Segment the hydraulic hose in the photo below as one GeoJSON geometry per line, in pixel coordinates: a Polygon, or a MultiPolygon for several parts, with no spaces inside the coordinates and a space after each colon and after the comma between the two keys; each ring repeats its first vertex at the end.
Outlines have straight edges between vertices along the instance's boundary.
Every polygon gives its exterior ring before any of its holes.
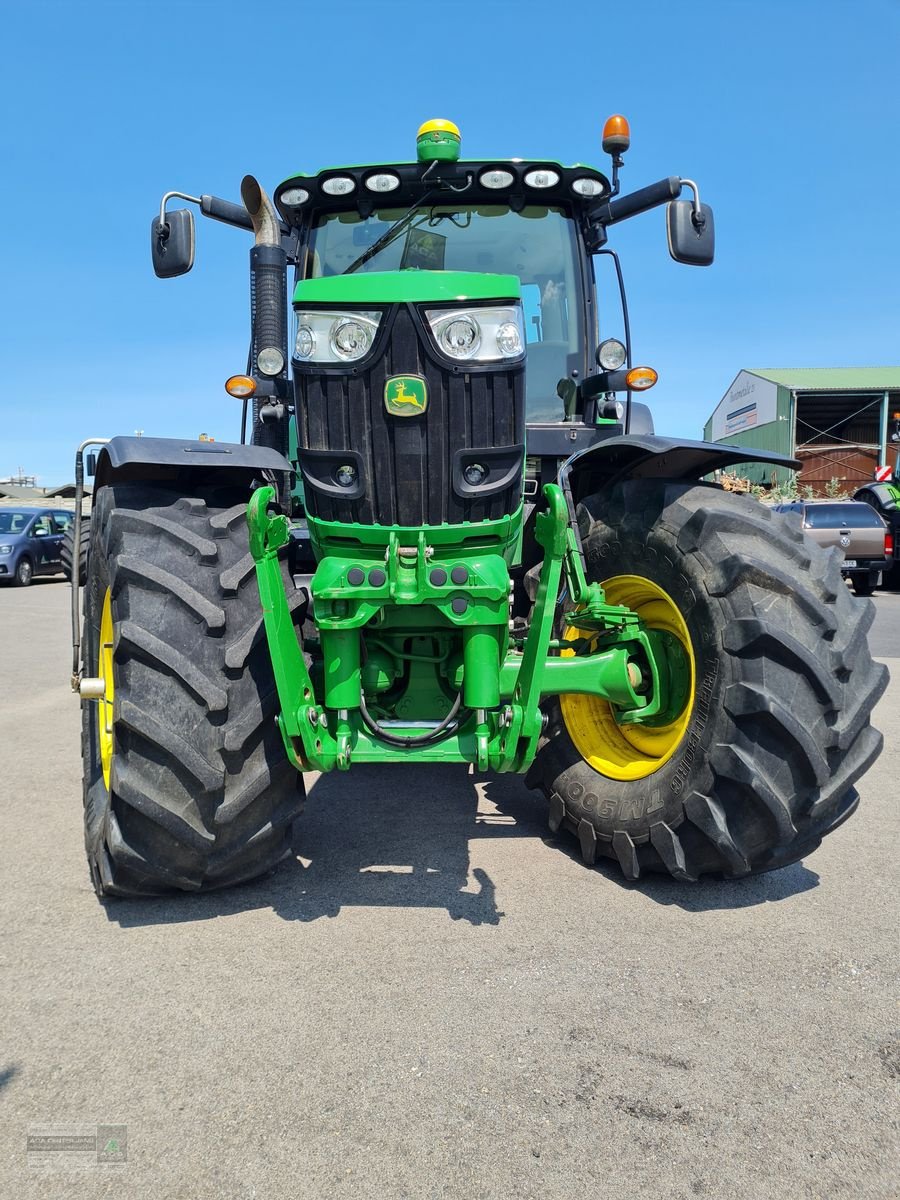
{"type": "Polygon", "coordinates": [[[458,729],[461,721],[456,719],[461,708],[462,692],[458,694],[449,712],[441,722],[424,734],[406,737],[395,735],[384,729],[369,713],[366,705],[364,693],[360,693],[360,713],[364,724],[372,735],[388,744],[406,748],[427,745],[450,736],[458,729]]]}

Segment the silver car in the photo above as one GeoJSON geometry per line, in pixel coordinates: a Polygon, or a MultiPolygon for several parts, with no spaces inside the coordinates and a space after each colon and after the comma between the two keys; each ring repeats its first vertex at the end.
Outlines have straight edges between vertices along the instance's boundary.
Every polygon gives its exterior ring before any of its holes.
{"type": "Polygon", "coordinates": [[[882,572],[890,567],[893,555],[892,536],[881,516],[869,505],[856,501],[810,500],[785,503],[775,507],[776,512],[800,514],[804,531],[823,547],[837,547],[844,553],[843,576],[850,579],[856,595],[870,595],[880,583],[882,572]]]}

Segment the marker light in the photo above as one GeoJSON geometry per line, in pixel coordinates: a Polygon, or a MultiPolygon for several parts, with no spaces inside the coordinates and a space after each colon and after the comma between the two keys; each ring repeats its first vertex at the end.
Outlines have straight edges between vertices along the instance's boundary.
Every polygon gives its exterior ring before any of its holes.
{"type": "Polygon", "coordinates": [[[499,169],[489,169],[482,172],[479,177],[479,181],[482,186],[489,189],[501,189],[509,187],[513,184],[514,180],[513,174],[507,170],[499,169]]]}
{"type": "Polygon", "coordinates": [[[417,157],[419,162],[444,161],[456,162],[459,158],[461,141],[460,129],[451,121],[439,118],[427,121],[420,126],[417,135],[417,157]]]}
{"type": "Polygon", "coordinates": [[[605,191],[605,185],[599,180],[587,177],[582,177],[574,180],[571,186],[573,191],[577,194],[586,197],[594,197],[602,195],[605,191]]]}
{"type": "Polygon", "coordinates": [[[626,349],[622,342],[617,339],[611,338],[603,341],[597,349],[597,362],[606,371],[618,370],[623,366],[626,360],[626,349]]]}
{"type": "Polygon", "coordinates": [[[548,188],[559,184],[560,175],[555,171],[547,169],[537,169],[527,172],[524,176],[524,183],[528,186],[534,188],[548,188]]]}
{"type": "Polygon", "coordinates": [[[356,189],[356,182],[352,177],[342,176],[334,176],[322,182],[321,189],[325,194],[332,196],[341,196],[350,194],[356,189]]]}
{"type": "Polygon", "coordinates": [[[301,187],[287,189],[281,193],[279,198],[282,203],[287,206],[298,206],[306,202],[309,198],[309,192],[301,187]]]}
{"type": "Polygon", "coordinates": [[[618,113],[609,117],[603,126],[602,147],[605,152],[612,155],[619,155],[627,151],[630,145],[630,127],[626,118],[618,113]]]}
{"type": "Polygon", "coordinates": [[[654,386],[658,379],[658,373],[652,367],[635,367],[628,371],[625,378],[627,386],[630,390],[641,391],[646,390],[654,386]]]}
{"type": "Polygon", "coordinates": [[[225,384],[225,391],[234,398],[245,399],[254,395],[256,391],[256,382],[248,376],[244,375],[237,375],[229,378],[225,384]]]}
{"type": "Polygon", "coordinates": [[[382,172],[368,176],[365,181],[365,187],[370,191],[382,193],[394,191],[400,186],[400,179],[397,175],[387,172],[382,172]]]}
{"type": "Polygon", "coordinates": [[[281,351],[275,347],[267,347],[260,350],[257,356],[257,367],[262,374],[273,377],[278,375],[284,367],[284,357],[281,351]]]}

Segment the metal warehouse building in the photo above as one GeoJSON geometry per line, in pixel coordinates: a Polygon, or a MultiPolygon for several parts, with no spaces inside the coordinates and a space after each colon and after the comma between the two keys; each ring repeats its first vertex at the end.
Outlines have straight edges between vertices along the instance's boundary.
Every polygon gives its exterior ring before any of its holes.
{"type": "MultiPolygon", "coordinates": [[[[829,481],[837,478],[842,489],[850,491],[871,479],[877,466],[895,460],[890,433],[894,413],[900,414],[900,367],[745,369],[740,371],[704,426],[704,439],[780,452],[801,459],[800,486],[810,486],[821,495],[829,481]]],[[[737,472],[757,483],[784,482],[790,473],[761,464],[738,465],[737,472]]]]}

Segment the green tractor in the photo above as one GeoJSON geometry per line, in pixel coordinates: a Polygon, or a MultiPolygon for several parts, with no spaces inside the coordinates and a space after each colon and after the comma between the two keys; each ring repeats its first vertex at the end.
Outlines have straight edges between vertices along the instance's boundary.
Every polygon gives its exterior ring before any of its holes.
{"type": "Polygon", "coordinates": [[[585,862],[611,858],[630,881],[657,870],[686,881],[772,870],[807,854],[856,807],[855,784],[882,748],[869,716],[887,681],[866,646],[873,608],[848,595],[836,559],[807,540],[796,522],[707,480],[739,459],[793,466],[779,455],[655,436],[648,408],[633,398],[656,381],[655,370],[634,364],[621,269],[607,237],[617,223],[664,204],[670,254],[679,262],[706,266],[713,258],[713,215],[691,180],[672,177],[621,196],[618,178],[630,137],[625,118],[611,117],[603,131],[611,172],[541,160],[461,161],[459,130],[447,120],[420,127],[416,161],[293,174],[269,197],[250,175],[240,185],[243,204],[168,192],[150,231],[155,274],[176,277],[194,264],[193,212],[166,208],[179,195],[207,216],[251,232],[251,346],[246,374],[230,377],[225,389],[244,404],[239,443],[117,437],[76,458],[76,480],[95,476],[88,537],[75,528],[72,547],[87,543],[86,560],[73,575],[73,684],[83,701],[85,835],[92,878],[99,895],[129,896],[217,888],[259,876],[293,853],[307,772],[350,771],[359,763],[467,763],[480,772],[516,772],[547,798],[550,828],[576,835],[585,862]],[[85,578],[82,637],[76,573],[85,578]]]}

